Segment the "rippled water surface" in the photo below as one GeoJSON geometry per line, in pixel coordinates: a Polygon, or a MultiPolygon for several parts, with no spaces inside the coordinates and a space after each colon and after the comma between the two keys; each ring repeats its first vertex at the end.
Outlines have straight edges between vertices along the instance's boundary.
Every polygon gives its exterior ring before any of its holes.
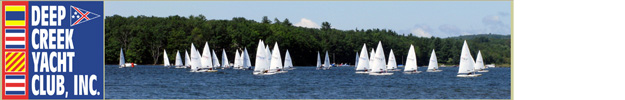
{"type": "MultiPolygon", "coordinates": [[[[335,67],[329,70],[317,70],[313,67],[299,67],[286,73],[264,76],[253,76],[251,70],[245,70],[223,69],[213,73],[192,73],[185,69],[166,68],[161,66],[144,66],[140,65],[133,68],[119,68],[115,65],[107,65],[105,70],[105,99],[138,99],[142,98],[163,99],[362,99],[457,99],[510,99],[511,93],[511,79],[510,68],[489,68],[490,72],[482,73],[482,76],[473,78],[456,78],[458,67],[442,67],[444,71],[435,73],[425,72],[418,74],[404,74],[398,71],[389,76],[372,76],[365,74],[354,74],[354,67],[335,67]]],[[[419,70],[424,70],[427,68],[420,67],[419,70]]]]}

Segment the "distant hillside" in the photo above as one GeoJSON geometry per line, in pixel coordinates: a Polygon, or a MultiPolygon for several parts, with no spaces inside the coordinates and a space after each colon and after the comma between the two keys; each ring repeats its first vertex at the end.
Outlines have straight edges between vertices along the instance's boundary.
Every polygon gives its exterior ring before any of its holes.
{"type": "Polygon", "coordinates": [[[500,39],[510,39],[511,37],[511,35],[507,35],[491,34],[476,34],[474,35],[465,35],[453,37],[449,37],[447,38],[462,39],[473,39],[481,37],[489,38],[500,39]]]}

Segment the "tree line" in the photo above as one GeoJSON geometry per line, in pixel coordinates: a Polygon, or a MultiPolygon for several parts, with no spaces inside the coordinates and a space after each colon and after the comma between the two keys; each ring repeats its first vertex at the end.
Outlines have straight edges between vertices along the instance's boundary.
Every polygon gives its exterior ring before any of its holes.
{"type": "MultiPolygon", "coordinates": [[[[276,18],[272,21],[266,16],[259,22],[241,17],[235,17],[229,20],[208,20],[202,15],[185,17],[176,15],[165,17],[143,16],[130,16],[126,17],[115,15],[105,17],[105,63],[110,64],[117,64],[119,60],[119,51],[122,47],[125,54],[126,62],[134,62],[140,64],[162,64],[163,49],[168,51],[167,58],[175,58],[175,53],[179,50],[184,60],[184,51],[190,49],[192,42],[200,51],[207,41],[210,48],[218,52],[224,49],[228,55],[229,61],[234,61],[235,50],[247,49],[253,64],[259,40],[264,40],[266,44],[273,48],[274,43],[278,43],[283,58],[288,48],[293,60],[293,64],[297,66],[311,66],[316,64],[317,52],[321,53],[322,59],[326,50],[328,51],[332,63],[344,63],[353,64],[357,53],[365,43],[369,51],[377,45],[378,41],[381,41],[387,58],[392,48],[399,64],[404,64],[408,49],[411,44],[415,45],[415,50],[419,67],[428,64],[431,51],[435,49],[439,64],[455,65],[459,63],[461,49],[463,41],[467,40],[473,57],[477,57],[477,51],[481,50],[484,61],[487,65],[491,63],[509,65],[511,61],[510,57],[511,42],[510,35],[503,35],[485,34],[445,38],[433,37],[418,37],[411,34],[401,35],[392,30],[386,29],[360,29],[342,30],[331,28],[330,22],[322,22],[321,28],[308,28],[295,26],[287,19],[281,20],[276,18]]],[[[217,52],[219,59],[222,54],[217,52]]]]}

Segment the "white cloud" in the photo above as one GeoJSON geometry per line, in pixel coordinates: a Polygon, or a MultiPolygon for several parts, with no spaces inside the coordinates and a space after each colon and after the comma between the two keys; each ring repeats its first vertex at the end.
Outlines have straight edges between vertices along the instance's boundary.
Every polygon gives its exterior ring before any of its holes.
{"type": "Polygon", "coordinates": [[[320,28],[320,26],[316,23],[311,20],[304,18],[303,18],[297,23],[293,25],[301,27],[314,28],[320,28]]]}
{"type": "Polygon", "coordinates": [[[431,29],[427,26],[421,25],[417,25],[416,27],[410,30],[411,33],[416,36],[423,37],[431,37],[432,35],[433,34],[429,34],[431,33],[427,31],[431,29]]]}

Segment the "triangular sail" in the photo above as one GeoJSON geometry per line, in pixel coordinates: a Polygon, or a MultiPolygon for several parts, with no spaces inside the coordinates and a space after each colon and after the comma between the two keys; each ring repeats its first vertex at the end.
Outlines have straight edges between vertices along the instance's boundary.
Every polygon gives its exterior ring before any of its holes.
{"type": "Polygon", "coordinates": [[[191,66],[191,60],[189,54],[187,50],[185,50],[185,64],[184,62],[185,66],[191,66]]]}
{"type": "Polygon", "coordinates": [[[482,57],[481,52],[482,51],[478,51],[478,54],[476,60],[475,65],[474,65],[476,70],[480,70],[485,69],[485,68],[482,57]]]}
{"type": "Polygon", "coordinates": [[[222,67],[226,67],[225,68],[229,67],[228,64],[229,66],[229,62],[226,54],[225,49],[222,49],[222,67]]]}
{"type": "Polygon", "coordinates": [[[173,66],[183,66],[182,61],[182,59],[180,55],[179,51],[176,52],[175,65],[173,66]]]}
{"type": "Polygon", "coordinates": [[[369,66],[367,66],[367,69],[372,69],[372,66],[376,64],[374,64],[375,53],[376,55],[374,48],[372,48],[372,49],[369,56],[369,66]]]}
{"type": "Polygon", "coordinates": [[[409,49],[404,70],[406,72],[413,71],[417,70],[417,60],[415,52],[414,46],[411,44],[409,49]]]}
{"type": "Polygon", "coordinates": [[[381,40],[378,44],[378,47],[376,48],[376,52],[374,60],[374,65],[372,65],[372,71],[370,72],[382,72],[386,71],[385,64],[386,60],[385,59],[384,52],[382,47],[381,40]]]}
{"type": "Polygon", "coordinates": [[[474,71],[473,64],[474,66],[474,62],[472,56],[471,56],[469,48],[466,41],[465,39],[462,49],[460,58],[459,67],[458,73],[460,74],[464,74],[473,72],[474,71]]]}
{"type": "Polygon", "coordinates": [[[217,67],[220,66],[220,63],[217,56],[216,55],[216,54],[214,50],[210,50],[212,51],[212,54],[213,66],[217,67]]]}
{"type": "Polygon", "coordinates": [[[397,66],[395,57],[392,49],[390,50],[389,59],[387,65],[387,69],[397,69],[397,66]]]}
{"type": "Polygon", "coordinates": [[[367,69],[369,65],[369,60],[368,53],[366,49],[366,44],[364,44],[361,50],[361,51],[360,55],[358,59],[359,59],[359,61],[356,68],[357,71],[363,70],[367,70],[367,69]]]}
{"type": "Polygon", "coordinates": [[[434,50],[432,50],[430,61],[428,66],[428,70],[433,69],[438,69],[438,64],[436,55],[434,50]]]}
{"type": "Polygon", "coordinates": [[[354,66],[358,66],[359,58],[359,54],[360,53],[356,52],[356,56],[354,66]]]}
{"type": "Polygon", "coordinates": [[[190,63],[191,61],[191,70],[193,71],[197,71],[197,69],[198,69],[202,66],[201,61],[201,56],[197,50],[196,48],[195,50],[194,44],[191,44],[191,49],[190,53],[191,57],[190,63]]]}
{"type": "Polygon", "coordinates": [[[170,63],[165,49],[163,54],[164,62],[164,66],[170,66],[170,63]]]}
{"type": "Polygon", "coordinates": [[[277,41],[274,46],[271,58],[272,59],[270,65],[270,69],[272,70],[283,69],[281,58],[281,57],[277,41]]]}
{"type": "Polygon", "coordinates": [[[120,48],[120,55],[119,66],[124,66],[125,64],[125,60],[123,50],[123,48],[120,48]]]}
{"type": "Polygon", "coordinates": [[[266,53],[266,48],[265,50],[264,43],[261,41],[259,41],[259,43],[256,54],[255,62],[254,66],[255,65],[254,71],[257,72],[261,72],[267,70],[265,66],[266,66],[266,62],[265,60],[267,56],[265,53],[266,53]]]}
{"type": "Polygon", "coordinates": [[[318,51],[317,62],[316,67],[319,68],[321,68],[321,61],[320,54],[318,51]]]}
{"type": "Polygon", "coordinates": [[[201,67],[199,68],[212,68],[214,67],[212,63],[214,63],[211,60],[211,52],[209,51],[210,49],[207,42],[206,42],[201,55],[201,60],[197,60],[200,61],[201,61],[201,67]]]}
{"type": "Polygon", "coordinates": [[[288,49],[286,52],[284,64],[284,68],[293,68],[293,66],[291,58],[289,51],[288,49]]]}
{"type": "Polygon", "coordinates": [[[243,68],[247,68],[251,67],[251,61],[246,47],[244,50],[243,56],[242,54],[243,58],[243,65],[242,63],[243,68]]]}
{"type": "Polygon", "coordinates": [[[328,51],[326,51],[324,63],[324,67],[329,68],[331,67],[330,64],[329,58],[328,51]]]}
{"type": "Polygon", "coordinates": [[[243,61],[242,57],[239,52],[239,50],[236,50],[235,53],[235,58],[233,67],[236,68],[242,68],[242,66],[241,66],[243,61]]]}

